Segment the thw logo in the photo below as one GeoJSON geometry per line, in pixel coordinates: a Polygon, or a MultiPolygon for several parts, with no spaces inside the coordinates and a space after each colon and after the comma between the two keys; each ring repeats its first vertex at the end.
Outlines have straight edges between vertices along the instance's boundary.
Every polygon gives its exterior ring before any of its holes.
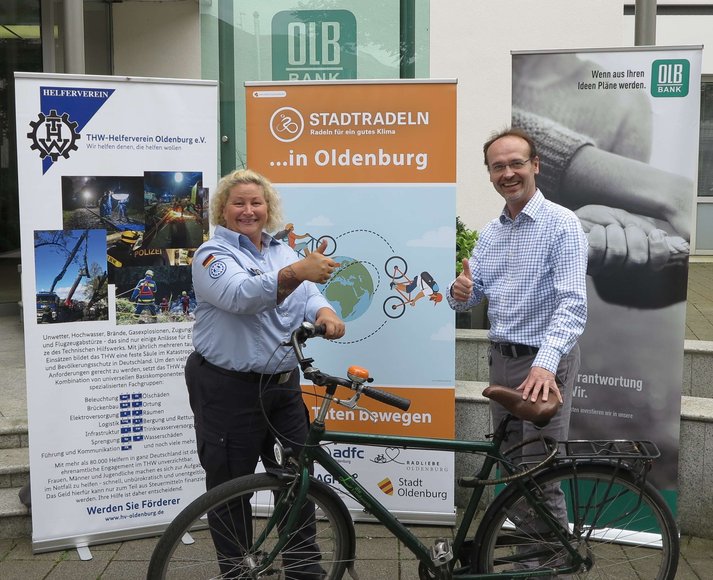
{"type": "Polygon", "coordinates": [[[32,141],[31,149],[39,151],[40,158],[45,159],[48,155],[55,163],[61,155],[65,160],[73,150],[77,150],[76,141],[82,137],[77,130],[78,123],[70,121],[68,113],[63,113],[60,117],[56,110],[52,109],[49,114],[39,113],[37,121],[29,122],[32,129],[26,136],[32,141]]]}

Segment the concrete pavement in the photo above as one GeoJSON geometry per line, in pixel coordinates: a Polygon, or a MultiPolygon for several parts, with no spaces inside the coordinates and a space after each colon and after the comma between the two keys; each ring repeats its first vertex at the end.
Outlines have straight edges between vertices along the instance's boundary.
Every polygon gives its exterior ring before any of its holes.
{"type": "MultiPolygon", "coordinates": [[[[92,560],[81,561],[76,550],[70,550],[32,555],[30,538],[20,538],[0,540],[0,578],[9,580],[62,579],[140,579],[144,576],[156,539],[152,538],[91,546],[92,560]]],[[[372,524],[357,524],[359,562],[357,568],[361,577],[371,580],[417,580],[416,564],[410,553],[381,526],[372,524]]],[[[2,395],[0,399],[0,417],[26,422],[26,410],[24,375],[25,363],[22,328],[16,309],[6,308],[0,311],[0,368],[2,372],[2,395]]],[[[692,261],[689,274],[689,297],[686,321],[686,339],[713,341],[713,260],[692,261]]],[[[713,541],[684,535],[681,545],[681,561],[676,578],[681,580],[710,578],[713,567],[713,541]]],[[[432,537],[451,536],[451,528],[421,527],[421,535],[432,537]]]]}

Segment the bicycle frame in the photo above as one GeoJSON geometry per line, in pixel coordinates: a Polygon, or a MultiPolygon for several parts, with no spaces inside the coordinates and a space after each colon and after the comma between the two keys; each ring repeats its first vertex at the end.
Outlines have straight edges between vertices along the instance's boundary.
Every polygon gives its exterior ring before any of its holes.
{"type": "MultiPolygon", "coordinates": [[[[409,401],[392,394],[364,385],[369,375],[350,369],[348,379],[327,375],[311,366],[313,360],[302,355],[300,341],[310,337],[311,328],[305,327],[293,333],[291,341],[305,378],[326,389],[299,456],[288,458],[288,467],[276,475],[290,484],[291,491],[286,502],[277,509],[280,515],[271,517],[268,528],[273,529],[290,505],[301,505],[305,503],[310,485],[325,486],[310,476],[315,461],[357,501],[360,505],[409,549],[434,579],[456,578],[462,580],[547,577],[591,568],[593,562],[590,555],[571,542],[570,530],[558,520],[542,498],[539,488],[530,482],[544,472],[552,462],[567,464],[575,475],[579,461],[602,462],[643,476],[648,469],[634,471],[626,462],[633,459],[646,468],[659,451],[647,442],[607,441],[576,441],[558,442],[546,437],[541,438],[544,454],[538,451],[531,455],[532,461],[512,463],[510,454],[537,440],[523,442],[509,450],[501,451],[511,416],[507,415],[485,440],[465,440],[327,431],[325,421],[331,406],[335,403],[354,409],[362,394],[398,408],[408,408],[409,401]],[[323,447],[322,443],[331,443],[477,454],[483,456],[483,463],[475,476],[461,478],[457,484],[472,490],[460,523],[446,553],[450,553],[451,559],[442,558],[440,552],[445,546],[427,547],[323,447]],[[522,498],[545,528],[545,533],[568,553],[564,566],[555,564],[552,568],[509,570],[501,572],[481,573],[472,572],[466,537],[474,520],[486,486],[504,482],[522,498]],[[356,392],[350,401],[336,399],[335,394],[339,385],[356,392]],[[558,461],[554,457],[561,446],[565,450],[558,461]],[[502,471],[493,480],[489,476],[497,468],[502,471]],[[633,445],[636,450],[626,450],[633,445]]],[[[284,546],[296,517],[296,513],[289,515],[285,533],[266,561],[271,561],[284,546]]],[[[594,504],[593,514],[598,519],[600,509],[594,504]]],[[[479,545],[471,548],[479,551],[479,545]]]]}
{"type": "MultiPolygon", "coordinates": [[[[331,403],[330,389],[310,429],[300,460],[302,468],[300,489],[296,493],[295,502],[304,501],[308,486],[303,485],[309,476],[308,465],[315,461],[348,491],[358,502],[410,550],[420,562],[436,573],[437,567],[430,556],[430,548],[425,545],[378,500],[367,490],[320,445],[325,442],[342,443],[348,444],[459,452],[484,454],[485,459],[475,479],[485,481],[497,464],[512,473],[507,464],[507,460],[500,450],[505,432],[505,422],[500,426],[490,441],[482,440],[459,440],[327,431],[324,425],[324,417],[331,403]]],[[[463,518],[451,545],[453,554],[457,555],[466,542],[470,526],[475,516],[486,485],[481,483],[475,486],[463,514],[463,518]]],[[[477,574],[469,572],[459,573],[456,569],[452,578],[479,580],[490,578],[502,578],[502,574],[477,574]]],[[[522,480],[517,479],[512,483],[520,485],[531,501],[534,508],[543,515],[547,512],[528,491],[522,480]]],[[[509,577],[533,577],[538,574],[525,570],[521,573],[509,573],[509,577]]],[[[566,544],[563,532],[552,525],[552,532],[566,544]]],[[[571,548],[572,556],[577,557],[576,551],[571,548]]],[[[543,571],[542,576],[548,575],[543,571]]]]}
{"type": "MultiPolygon", "coordinates": [[[[496,443],[487,441],[465,441],[428,438],[320,431],[316,425],[310,434],[305,452],[309,459],[315,461],[331,475],[371,514],[404,544],[419,560],[429,566],[433,567],[429,549],[355,478],[324,449],[318,443],[330,442],[372,446],[399,447],[416,449],[476,453],[486,453],[485,461],[477,476],[486,478],[502,457],[496,443]]],[[[474,489],[464,514],[463,523],[472,521],[485,488],[479,485],[474,489]]],[[[458,553],[466,539],[469,525],[460,525],[453,544],[453,553],[458,553]]]]}

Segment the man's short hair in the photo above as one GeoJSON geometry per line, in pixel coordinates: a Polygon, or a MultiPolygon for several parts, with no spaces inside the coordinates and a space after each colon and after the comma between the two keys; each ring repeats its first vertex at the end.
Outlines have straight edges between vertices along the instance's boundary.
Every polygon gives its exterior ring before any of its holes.
{"type": "Polygon", "coordinates": [[[509,136],[519,137],[528,143],[530,150],[529,158],[533,158],[538,155],[534,139],[526,132],[524,130],[517,127],[508,127],[498,132],[492,134],[490,138],[483,146],[484,164],[488,167],[487,152],[492,144],[499,139],[509,136]]]}

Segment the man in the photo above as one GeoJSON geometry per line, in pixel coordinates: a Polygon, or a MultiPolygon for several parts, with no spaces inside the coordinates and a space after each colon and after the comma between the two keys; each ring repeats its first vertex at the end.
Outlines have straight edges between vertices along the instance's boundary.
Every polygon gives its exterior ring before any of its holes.
{"type": "Polygon", "coordinates": [[[154,279],[154,272],[151,270],[147,270],[144,277],[137,284],[132,293],[130,301],[136,301],[135,314],[136,319],[140,317],[144,309],[149,309],[151,318],[155,323],[157,314],[157,308],[155,302],[155,296],[157,289],[157,285],[154,279]]]}
{"type": "MultiPolygon", "coordinates": [[[[519,390],[523,399],[534,401],[556,396],[561,404],[560,410],[547,427],[539,429],[530,423],[517,420],[511,421],[508,428],[508,447],[539,434],[547,435],[557,440],[565,440],[568,436],[573,384],[580,365],[580,353],[577,341],[584,329],[587,311],[586,291],[587,241],[579,221],[573,212],[546,199],[537,187],[535,177],[539,173],[540,163],[534,142],[526,132],[512,128],[494,135],[483,147],[484,158],[494,189],[506,200],[502,214],[483,229],[470,260],[463,259],[463,271],[450,286],[446,296],[450,306],[457,311],[467,310],[487,296],[490,325],[490,382],[519,390]]],[[[497,424],[507,413],[499,404],[491,402],[492,421],[497,424]]],[[[555,490],[551,499],[562,518],[566,517],[560,491],[555,490]]]]}
{"type": "Polygon", "coordinates": [[[183,314],[186,315],[189,313],[190,307],[190,298],[187,293],[186,291],[182,291],[181,298],[180,296],[180,301],[182,308],[183,314]]]}

